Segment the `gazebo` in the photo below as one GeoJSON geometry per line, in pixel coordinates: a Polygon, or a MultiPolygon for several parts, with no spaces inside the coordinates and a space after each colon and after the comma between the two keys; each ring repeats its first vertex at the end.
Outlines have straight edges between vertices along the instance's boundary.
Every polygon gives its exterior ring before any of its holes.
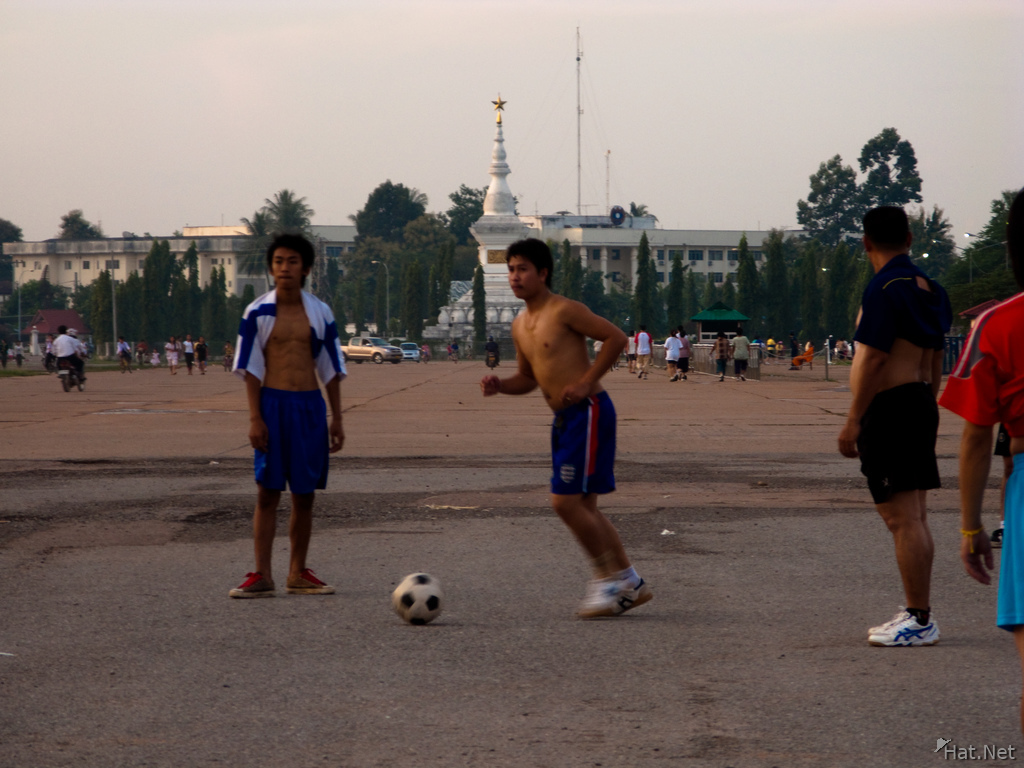
{"type": "Polygon", "coordinates": [[[719,332],[724,332],[729,339],[735,336],[741,323],[750,319],[741,313],[728,307],[719,301],[710,307],[691,317],[690,320],[697,323],[697,334],[698,342],[713,342],[719,332]]]}

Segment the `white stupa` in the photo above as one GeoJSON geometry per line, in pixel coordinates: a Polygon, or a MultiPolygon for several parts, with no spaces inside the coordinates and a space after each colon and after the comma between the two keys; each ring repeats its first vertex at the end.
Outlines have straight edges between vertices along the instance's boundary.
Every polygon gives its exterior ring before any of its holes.
{"type": "MultiPolygon", "coordinates": [[[[515,214],[515,200],[506,178],[511,171],[506,161],[501,113],[506,102],[499,99],[493,103],[497,112],[496,131],[489,173],[491,180],[483,203],[484,215],[471,226],[471,232],[479,244],[478,258],[484,272],[484,279],[488,333],[498,338],[510,338],[512,321],[525,303],[514,296],[508,283],[508,274],[505,256],[508,245],[529,236],[531,231],[515,214]]],[[[453,303],[440,309],[437,325],[424,329],[424,337],[442,339],[471,339],[473,334],[472,290],[466,292],[453,303]]]]}

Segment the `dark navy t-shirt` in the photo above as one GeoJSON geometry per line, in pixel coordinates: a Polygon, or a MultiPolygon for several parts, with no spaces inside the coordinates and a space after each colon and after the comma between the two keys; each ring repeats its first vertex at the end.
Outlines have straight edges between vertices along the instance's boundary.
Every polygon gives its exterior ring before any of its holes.
{"type": "Polygon", "coordinates": [[[889,353],[896,338],[902,338],[919,347],[940,350],[944,347],[944,336],[951,326],[952,312],[948,296],[942,287],[930,279],[911,262],[908,255],[903,254],[890,260],[872,279],[864,291],[862,302],[862,316],[854,337],[855,341],[889,353]],[[929,283],[930,291],[921,288],[917,283],[918,276],[924,278],[929,283]]]}

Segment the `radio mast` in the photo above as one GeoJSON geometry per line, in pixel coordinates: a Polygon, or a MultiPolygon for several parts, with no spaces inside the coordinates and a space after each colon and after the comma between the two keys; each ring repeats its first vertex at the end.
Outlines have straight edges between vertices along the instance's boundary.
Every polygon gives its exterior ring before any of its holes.
{"type": "Polygon", "coordinates": [[[580,65],[582,54],[580,39],[579,26],[576,30],[576,74],[577,96],[577,210],[577,215],[581,215],[581,118],[583,111],[581,105],[581,90],[580,65]]]}

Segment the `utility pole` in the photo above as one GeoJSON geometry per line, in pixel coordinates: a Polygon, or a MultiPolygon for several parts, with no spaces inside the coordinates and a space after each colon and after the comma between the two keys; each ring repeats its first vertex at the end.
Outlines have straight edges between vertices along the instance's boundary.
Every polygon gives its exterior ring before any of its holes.
{"type": "Polygon", "coordinates": [[[577,215],[581,215],[581,117],[583,113],[581,102],[581,87],[580,64],[583,53],[581,49],[579,27],[576,28],[576,74],[577,96],[577,211],[577,215]]]}

